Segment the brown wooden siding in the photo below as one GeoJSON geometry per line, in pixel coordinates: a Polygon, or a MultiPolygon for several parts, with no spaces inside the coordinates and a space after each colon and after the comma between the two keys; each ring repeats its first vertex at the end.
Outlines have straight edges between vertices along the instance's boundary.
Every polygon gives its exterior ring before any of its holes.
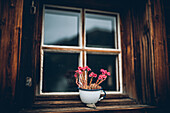
{"type": "Polygon", "coordinates": [[[0,96],[1,104],[5,105],[9,105],[14,102],[16,90],[16,80],[17,82],[19,75],[18,75],[20,68],[19,70],[20,64],[21,43],[22,31],[22,26],[23,6],[23,0],[14,0],[16,1],[10,0],[11,1],[0,0],[0,32],[1,30],[0,37],[0,96]]]}
{"type": "Polygon", "coordinates": [[[124,91],[128,93],[132,97],[137,99],[140,103],[153,104],[160,103],[164,101],[165,102],[168,96],[162,96],[168,94],[169,87],[168,86],[169,82],[168,71],[168,61],[167,48],[166,50],[167,45],[165,29],[164,18],[163,13],[162,2],[158,0],[151,0],[153,1],[148,0],[148,1],[133,8],[128,11],[126,15],[122,15],[122,35],[123,67],[124,87],[124,91]]]}
{"type": "Polygon", "coordinates": [[[163,5],[161,0],[153,0],[155,1],[151,1],[151,12],[152,10],[151,16],[152,22],[151,22],[153,26],[151,26],[152,31],[153,29],[153,34],[151,34],[153,37],[153,44],[154,58],[154,62],[155,78],[156,94],[157,92],[156,99],[157,103],[161,105],[162,103],[163,105],[165,101],[168,102],[169,96],[168,97],[169,83],[169,79],[168,60],[167,43],[166,32],[165,25],[165,21],[163,5]]]}

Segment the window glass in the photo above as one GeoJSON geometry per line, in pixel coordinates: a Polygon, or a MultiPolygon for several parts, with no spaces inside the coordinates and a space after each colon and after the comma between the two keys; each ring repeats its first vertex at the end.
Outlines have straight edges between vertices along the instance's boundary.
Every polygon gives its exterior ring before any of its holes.
{"type": "Polygon", "coordinates": [[[44,44],[47,45],[63,45],[74,46],[78,46],[79,30],[79,19],[80,13],[76,12],[72,12],[66,11],[57,10],[45,9],[45,13],[44,30],[44,44]]]}
{"type": "Polygon", "coordinates": [[[86,35],[86,43],[87,47],[91,47],[108,48],[115,48],[115,41],[116,25],[116,17],[112,16],[101,15],[93,14],[89,14],[87,13],[85,17],[85,21],[86,35]]]}
{"type": "Polygon", "coordinates": [[[75,83],[74,72],[77,68],[78,66],[78,62],[79,54],[77,53],[66,53],[48,52],[44,52],[43,72],[43,92],[73,92],[77,91],[77,87],[75,83]]]}
{"type": "MultiPolygon", "coordinates": [[[[108,55],[92,54],[87,54],[87,64],[90,68],[91,66],[92,71],[98,75],[100,75],[101,74],[100,69],[104,69],[110,72],[111,74],[111,76],[108,76],[108,77],[101,85],[103,88],[104,89],[108,91],[116,91],[116,57],[118,56],[112,55],[108,55]]],[[[97,77],[96,79],[94,78],[95,80],[93,81],[96,81],[97,77]]]]}

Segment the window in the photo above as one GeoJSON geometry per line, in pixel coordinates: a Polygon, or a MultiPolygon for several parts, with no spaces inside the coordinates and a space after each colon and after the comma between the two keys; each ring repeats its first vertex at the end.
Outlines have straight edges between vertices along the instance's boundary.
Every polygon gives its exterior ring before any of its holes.
{"type": "Polygon", "coordinates": [[[78,66],[84,66],[88,65],[92,70],[98,74],[101,68],[109,70],[111,72],[111,76],[106,81],[102,83],[102,87],[109,93],[121,93],[122,91],[121,63],[120,33],[119,32],[119,15],[118,13],[99,11],[79,8],[75,8],[56,6],[51,6],[45,5],[43,12],[43,23],[41,51],[40,86],[39,88],[40,94],[77,94],[77,87],[75,83],[74,75],[74,71],[76,70],[78,66]]]}

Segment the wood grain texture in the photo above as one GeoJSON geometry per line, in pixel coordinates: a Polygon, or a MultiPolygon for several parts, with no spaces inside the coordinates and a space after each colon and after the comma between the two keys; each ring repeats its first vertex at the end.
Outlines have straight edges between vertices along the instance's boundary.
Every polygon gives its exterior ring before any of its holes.
{"type": "Polygon", "coordinates": [[[134,68],[134,54],[133,50],[134,52],[133,41],[133,35],[132,26],[131,13],[128,9],[126,12],[121,15],[120,14],[121,22],[121,27],[122,25],[121,29],[122,33],[121,31],[122,43],[121,41],[122,47],[122,58],[123,64],[122,62],[123,80],[124,92],[128,94],[130,97],[137,98],[136,89],[135,77],[134,68]],[[130,81],[132,82],[129,82],[130,81]]]}
{"type": "Polygon", "coordinates": [[[56,100],[52,100],[56,97],[55,96],[48,96],[49,100],[47,100],[43,97],[45,96],[39,96],[36,100],[31,109],[29,109],[21,110],[20,113],[38,112],[67,112],[71,113],[76,112],[117,112],[119,111],[121,113],[128,113],[129,111],[134,112],[145,112],[150,109],[155,109],[155,107],[153,106],[142,105],[138,105],[133,99],[129,98],[124,95],[117,95],[117,97],[111,97],[113,98],[108,97],[105,99],[101,101],[96,104],[97,108],[95,109],[93,109],[86,107],[86,105],[81,102],[80,99],[74,100],[68,99],[70,100],[59,100],[56,98],[56,100]],[[51,97],[52,99],[49,98],[51,97]]]}
{"type": "Polygon", "coordinates": [[[16,0],[12,2],[10,1],[1,0],[0,3],[1,11],[0,9],[1,14],[0,16],[0,20],[4,20],[3,21],[0,25],[1,32],[0,35],[0,79],[0,100],[4,102],[3,106],[4,105],[12,106],[14,103],[15,96],[16,92],[16,83],[18,76],[20,64],[21,44],[22,30],[22,26],[23,6],[23,0],[16,0]]]}
{"type": "Polygon", "coordinates": [[[169,81],[167,61],[168,56],[167,55],[167,44],[165,32],[165,27],[163,13],[162,2],[158,0],[151,0],[153,1],[147,0],[149,1],[144,2],[138,6],[134,6],[130,9],[121,17],[122,35],[122,41],[123,67],[124,87],[124,91],[131,97],[137,99],[141,103],[151,104],[155,104],[161,102],[167,103],[165,99],[166,97],[168,100],[169,81]]]}
{"type": "Polygon", "coordinates": [[[170,99],[168,95],[168,91],[170,90],[169,81],[170,80],[168,74],[169,76],[168,61],[167,43],[167,42],[165,26],[164,13],[163,5],[161,0],[153,0],[155,1],[151,1],[151,16],[152,24],[151,28],[153,32],[153,43],[154,61],[155,78],[156,96],[156,102],[160,105],[165,105],[166,102],[167,104],[169,99],[170,99]]]}
{"type": "Polygon", "coordinates": [[[7,0],[0,0],[0,46],[0,106],[1,112],[8,112],[12,111],[15,112],[17,108],[15,105],[17,100],[16,99],[16,93],[17,93],[16,89],[19,76],[20,66],[21,45],[22,35],[22,27],[23,7],[23,0],[17,0],[13,1],[7,0]]]}

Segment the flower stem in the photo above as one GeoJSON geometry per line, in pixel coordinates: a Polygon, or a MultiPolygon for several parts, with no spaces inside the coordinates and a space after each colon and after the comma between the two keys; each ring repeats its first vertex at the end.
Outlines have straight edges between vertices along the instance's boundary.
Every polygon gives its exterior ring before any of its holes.
{"type": "Polygon", "coordinates": [[[102,82],[106,80],[106,78],[102,80],[98,83],[98,85],[102,83],[102,82]]]}
{"type": "Polygon", "coordinates": [[[92,75],[89,86],[91,85],[93,78],[93,77],[92,75]]]}
{"type": "Polygon", "coordinates": [[[83,79],[82,77],[83,81],[83,86],[86,86],[86,80],[85,71],[83,71],[83,79]]]}
{"type": "Polygon", "coordinates": [[[98,84],[98,85],[102,83],[103,81],[102,79],[98,84]]]}
{"type": "Polygon", "coordinates": [[[86,85],[88,85],[88,70],[86,73],[86,85]]]}
{"type": "Polygon", "coordinates": [[[79,86],[78,78],[76,78],[76,84],[79,86]]]}
{"type": "Polygon", "coordinates": [[[96,82],[96,85],[99,81],[99,78],[96,82]]]}

